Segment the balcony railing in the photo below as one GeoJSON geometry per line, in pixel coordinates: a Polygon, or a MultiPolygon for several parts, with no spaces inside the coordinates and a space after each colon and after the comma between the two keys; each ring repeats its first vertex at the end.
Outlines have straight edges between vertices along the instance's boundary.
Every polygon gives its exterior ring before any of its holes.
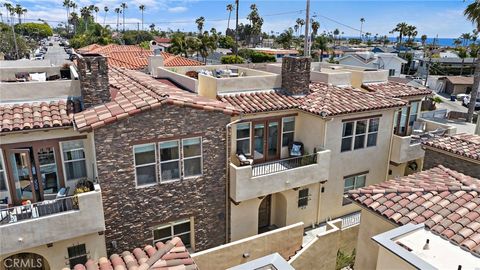
{"type": "Polygon", "coordinates": [[[79,210],[78,197],[76,196],[72,196],[70,197],[61,198],[53,200],[49,200],[21,206],[17,206],[9,208],[0,209],[0,226],[5,224],[16,223],[24,220],[28,220],[51,215],[64,212],[75,210],[79,210]]]}
{"type": "Polygon", "coordinates": [[[252,177],[265,175],[269,174],[283,171],[304,166],[314,164],[316,163],[317,154],[307,155],[279,160],[275,161],[252,165],[252,177]]]}

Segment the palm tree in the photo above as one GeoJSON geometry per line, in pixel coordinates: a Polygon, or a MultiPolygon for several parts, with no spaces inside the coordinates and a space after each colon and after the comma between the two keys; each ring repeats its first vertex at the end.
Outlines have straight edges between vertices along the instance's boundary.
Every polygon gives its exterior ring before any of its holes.
{"type": "Polygon", "coordinates": [[[464,64],[465,59],[468,55],[467,53],[467,49],[463,47],[461,47],[457,49],[457,53],[458,57],[462,59],[462,63],[460,72],[460,76],[464,75],[463,74],[464,64]]]}
{"type": "Polygon", "coordinates": [[[73,2],[72,1],[70,6],[73,10],[73,12],[76,12],[76,8],[79,6],[75,3],[73,2]]]}
{"type": "Polygon", "coordinates": [[[104,8],[105,15],[104,13],[104,20],[103,24],[105,27],[106,21],[106,17],[109,10],[109,9],[106,5],[104,8]]]}
{"type": "Polygon", "coordinates": [[[197,28],[199,31],[199,35],[202,35],[205,19],[202,15],[201,17],[197,18],[195,22],[197,24],[197,28]]]}
{"type": "Polygon", "coordinates": [[[14,9],[15,15],[16,13],[18,17],[18,21],[20,25],[21,23],[21,17],[24,13],[27,10],[23,8],[20,4],[16,4],[15,8],[14,9]]]}
{"type": "Polygon", "coordinates": [[[360,30],[360,39],[364,38],[363,37],[363,33],[362,35],[363,29],[363,25],[365,21],[366,20],[362,17],[363,18],[360,18],[361,25],[360,30]]]}
{"type": "Polygon", "coordinates": [[[312,20],[311,22],[312,34],[312,40],[314,40],[316,35],[317,35],[318,31],[320,27],[320,23],[317,21],[312,20]]]}
{"type": "Polygon", "coordinates": [[[178,55],[182,55],[186,57],[188,57],[188,52],[187,54],[188,47],[186,41],[185,34],[180,32],[174,34],[171,41],[172,43],[168,50],[172,53],[178,55]]]}
{"type": "Polygon", "coordinates": [[[125,32],[125,9],[129,8],[128,7],[126,3],[124,2],[122,3],[121,3],[120,7],[122,8],[123,22],[123,32],[125,32]]]}
{"type": "Polygon", "coordinates": [[[328,50],[328,40],[326,36],[322,35],[315,38],[313,45],[313,48],[319,50],[320,52],[320,62],[324,61],[323,60],[323,52],[328,50]]]}
{"type": "Polygon", "coordinates": [[[142,32],[144,29],[144,13],[146,6],[145,8],[145,4],[144,6],[143,4],[139,6],[139,10],[141,11],[142,21],[142,32]]]}
{"type": "Polygon", "coordinates": [[[82,7],[80,11],[81,18],[84,20],[85,30],[86,32],[88,28],[88,21],[91,14],[91,9],[88,7],[82,7]]]}
{"type": "Polygon", "coordinates": [[[463,42],[462,43],[463,46],[466,47],[470,41],[471,39],[471,34],[469,33],[464,33],[460,35],[460,40],[461,38],[463,42]]]}
{"type": "MultiPolygon", "coordinates": [[[[471,122],[472,120],[475,107],[476,99],[478,95],[478,91],[480,86],[480,58],[477,58],[475,62],[474,82],[471,93],[470,102],[468,107],[468,111],[466,119],[467,122],[471,122]]],[[[474,24],[477,32],[480,32],[480,1],[475,1],[468,5],[464,12],[464,14],[467,18],[469,20],[474,24]]]]}
{"type": "Polygon", "coordinates": [[[118,31],[119,21],[119,17],[120,13],[122,13],[121,9],[120,8],[116,8],[115,7],[114,12],[117,13],[117,17],[116,28],[117,33],[118,31]]]}
{"type": "Polygon", "coordinates": [[[427,34],[426,36],[425,34],[421,36],[421,39],[422,47],[425,47],[427,38],[427,34]]]}
{"type": "Polygon", "coordinates": [[[397,32],[399,33],[399,37],[398,38],[400,46],[401,46],[402,41],[404,36],[407,31],[408,24],[404,22],[400,23],[398,23],[395,28],[390,32],[394,33],[397,32]]]}
{"type": "Polygon", "coordinates": [[[68,35],[69,29],[69,19],[70,9],[72,2],[69,0],[64,0],[63,3],[63,7],[67,8],[66,9],[67,15],[67,20],[66,31],[68,35]]]}
{"type": "Polygon", "coordinates": [[[336,42],[335,42],[338,38],[338,36],[340,33],[339,29],[337,28],[333,31],[334,39],[334,46],[336,42]]]}
{"type": "Polygon", "coordinates": [[[74,28],[74,35],[76,34],[78,22],[79,22],[79,18],[77,13],[73,12],[72,12],[69,17],[69,23],[73,23],[72,24],[74,28]]]}
{"type": "Polygon", "coordinates": [[[93,6],[93,10],[95,13],[95,22],[99,23],[98,22],[98,12],[100,11],[99,7],[95,6],[93,6]]]}
{"type": "Polygon", "coordinates": [[[231,18],[231,14],[234,8],[232,4],[228,4],[226,7],[226,9],[229,13],[227,26],[227,30],[229,29],[230,19],[231,18]]]}
{"type": "Polygon", "coordinates": [[[299,34],[300,32],[301,34],[301,29],[304,23],[303,19],[299,18],[296,19],[296,24],[298,25],[297,30],[299,30],[299,32],[297,32],[297,37],[299,34]]]}

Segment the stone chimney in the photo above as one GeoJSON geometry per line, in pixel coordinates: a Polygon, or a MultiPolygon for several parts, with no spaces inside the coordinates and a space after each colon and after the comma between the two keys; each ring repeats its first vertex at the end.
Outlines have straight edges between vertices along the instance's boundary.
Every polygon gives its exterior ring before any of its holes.
{"type": "Polygon", "coordinates": [[[287,56],[282,59],[282,88],[286,90],[288,94],[296,96],[301,95],[305,95],[309,93],[310,73],[311,61],[311,57],[295,57],[287,56]]]}
{"type": "Polygon", "coordinates": [[[80,85],[83,104],[85,109],[90,107],[109,102],[111,99],[109,88],[107,59],[103,56],[97,54],[93,55],[83,55],[77,59],[77,65],[79,73],[80,85]]]}

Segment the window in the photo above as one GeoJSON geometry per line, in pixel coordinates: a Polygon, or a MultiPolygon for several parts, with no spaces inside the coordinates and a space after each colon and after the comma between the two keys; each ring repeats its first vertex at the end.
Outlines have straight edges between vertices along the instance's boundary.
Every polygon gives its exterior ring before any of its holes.
{"type": "Polygon", "coordinates": [[[374,118],[370,119],[360,120],[348,122],[343,123],[342,137],[341,146],[341,152],[349,151],[354,150],[361,149],[366,147],[375,146],[377,142],[378,133],[379,125],[379,118],[374,118]]]}
{"type": "Polygon", "coordinates": [[[389,69],[389,76],[395,76],[396,70],[394,69],[389,69]]]}
{"type": "Polygon", "coordinates": [[[183,157],[184,177],[198,176],[202,174],[202,154],[201,137],[196,138],[182,139],[183,149],[183,157]]]}
{"type": "MultiPolygon", "coordinates": [[[[0,191],[6,191],[8,190],[7,187],[5,173],[5,171],[3,163],[3,156],[0,149],[0,191]]],[[[0,198],[0,199],[4,199],[2,198],[0,198]]]]}
{"type": "Polygon", "coordinates": [[[63,157],[64,164],[66,177],[67,181],[81,179],[87,177],[85,155],[83,141],[78,140],[76,141],[70,141],[62,143],[63,157]]]}
{"type": "Polygon", "coordinates": [[[351,176],[344,178],[344,196],[343,200],[342,205],[350,204],[352,202],[347,199],[346,198],[346,193],[350,190],[352,190],[360,188],[365,186],[366,180],[366,176],[367,175],[363,174],[361,175],[351,176]]]}
{"type": "Polygon", "coordinates": [[[309,195],[309,190],[310,189],[307,188],[299,190],[298,204],[298,208],[304,208],[308,205],[309,195]]]}
{"type": "Polygon", "coordinates": [[[283,147],[288,146],[292,141],[293,143],[294,137],[295,121],[295,117],[291,116],[293,117],[286,117],[282,119],[282,145],[283,147]]]}
{"type": "Polygon", "coordinates": [[[159,226],[153,229],[153,244],[160,242],[165,242],[170,240],[175,236],[179,237],[187,248],[191,247],[191,219],[184,219],[184,220],[172,222],[165,224],[159,226]]]}
{"type": "Polygon", "coordinates": [[[44,193],[51,194],[56,194],[58,191],[59,184],[58,182],[56,161],[54,148],[46,146],[47,147],[40,148],[38,152],[38,156],[40,173],[42,178],[44,193]]]}
{"type": "Polygon", "coordinates": [[[416,120],[418,116],[419,103],[421,102],[415,101],[417,102],[412,102],[410,105],[409,125],[409,126],[413,126],[413,125],[416,120]]]}
{"type": "Polygon", "coordinates": [[[237,152],[241,152],[247,155],[250,155],[250,123],[239,123],[241,124],[237,124],[236,131],[236,136],[237,134],[236,141],[236,146],[237,152]]]}
{"type": "Polygon", "coordinates": [[[83,264],[82,265],[86,263],[88,258],[87,257],[86,245],[84,244],[79,244],[81,245],[77,245],[70,247],[67,248],[68,253],[68,257],[70,268],[73,269],[75,265],[79,264],[83,264]]]}
{"type": "Polygon", "coordinates": [[[138,145],[133,147],[134,153],[134,157],[136,176],[136,181],[138,186],[151,184],[157,182],[156,171],[156,155],[155,144],[147,144],[145,145],[138,145]]]}
{"type": "Polygon", "coordinates": [[[163,142],[159,143],[160,153],[160,162],[161,180],[166,181],[178,179],[180,178],[180,166],[179,145],[179,141],[178,140],[174,141],[163,142]]]}

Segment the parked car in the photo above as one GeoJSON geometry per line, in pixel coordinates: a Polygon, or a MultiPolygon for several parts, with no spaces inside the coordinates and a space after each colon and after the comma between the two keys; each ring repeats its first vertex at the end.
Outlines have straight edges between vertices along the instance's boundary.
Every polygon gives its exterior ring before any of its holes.
{"type": "Polygon", "coordinates": [[[51,42],[50,41],[49,46],[53,46],[53,43],[51,42]]]}
{"type": "Polygon", "coordinates": [[[35,60],[43,60],[44,58],[44,54],[40,53],[36,53],[38,54],[35,54],[35,60]]]}
{"type": "MultiPolygon", "coordinates": [[[[464,97],[462,103],[464,106],[468,107],[470,102],[470,95],[464,97]]],[[[477,96],[477,98],[475,104],[475,109],[480,109],[480,97],[477,96]]]]}

